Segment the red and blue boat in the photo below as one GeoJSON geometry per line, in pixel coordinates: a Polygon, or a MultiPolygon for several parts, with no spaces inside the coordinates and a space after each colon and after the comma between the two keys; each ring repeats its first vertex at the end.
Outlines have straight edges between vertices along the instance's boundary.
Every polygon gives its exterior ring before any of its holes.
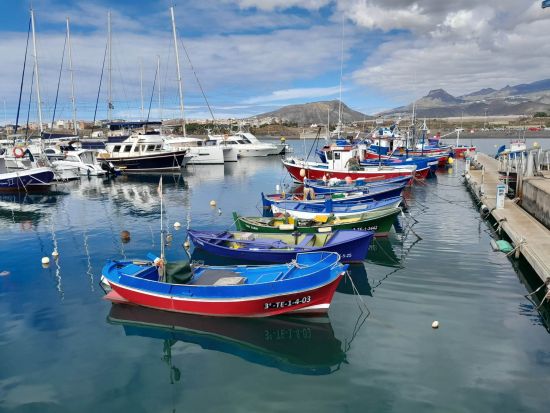
{"type": "Polygon", "coordinates": [[[296,259],[296,253],[329,251],[339,253],[341,261],[346,263],[361,262],[365,259],[374,235],[373,231],[351,230],[339,230],[329,233],[297,233],[293,234],[275,233],[262,233],[254,234],[249,232],[229,231],[214,232],[206,231],[189,230],[188,235],[195,246],[215,255],[246,261],[273,263],[284,263],[296,259]]]}
{"type": "Polygon", "coordinates": [[[151,308],[182,313],[226,317],[265,317],[288,313],[297,314],[314,314],[327,312],[336,289],[348,266],[340,263],[340,256],[333,252],[297,253],[296,259],[286,264],[255,266],[198,266],[193,269],[188,280],[180,284],[165,282],[163,274],[162,260],[149,254],[150,261],[125,261],[111,260],[103,267],[102,274],[111,289],[106,298],[115,302],[130,303],[151,308]]]}

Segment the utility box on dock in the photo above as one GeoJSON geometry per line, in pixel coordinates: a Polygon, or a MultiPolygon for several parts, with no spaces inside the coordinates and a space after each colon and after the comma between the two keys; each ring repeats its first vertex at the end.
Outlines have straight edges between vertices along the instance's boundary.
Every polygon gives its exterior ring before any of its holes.
{"type": "Polygon", "coordinates": [[[506,194],[506,185],[502,184],[498,184],[497,186],[496,197],[496,209],[503,209],[504,207],[505,198],[506,194]]]}

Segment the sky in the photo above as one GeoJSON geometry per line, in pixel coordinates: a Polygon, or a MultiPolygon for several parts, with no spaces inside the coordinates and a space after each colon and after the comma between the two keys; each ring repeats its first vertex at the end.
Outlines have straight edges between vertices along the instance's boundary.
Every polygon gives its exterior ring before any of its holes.
{"type": "MultiPolygon", "coordinates": [[[[61,78],[55,119],[69,119],[71,115],[70,75],[67,50],[63,53],[66,36],[66,17],[70,18],[73,69],[78,119],[93,119],[98,93],[97,119],[107,119],[108,70],[105,65],[101,90],[99,86],[107,40],[107,11],[112,13],[112,83],[113,117],[131,120],[180,117],[176,66],[169,7],[174,5],[182,72],[185,116],[189,118],[209,118],[210,114],[201,90],[201,86],[216,118],[245,117],[269,111],[285,105],[340,98],[353,109],[369,114],[409,103],[432,89],[442,88],[455,95],[466,94],[485,87],[498,88],[550,78],[550,9],[541,9],[541,0],[417,0],[186,0],[32,0],[35,15],[40,88],[44,122],[51,121],[59,78],[61,78]],[[140,64],[143,72],[144,111],[142,115],[140,64]],[[160,72],[156,77],[157,55],[160,59],[160,72]]],[[[31,3],[26,0],[0,0],[0,105],[4,105],[4,121],[14,123],[17,111],[31,3]]],[[[30,96],[34,56],[30,42],[22,97],[20,121],[37,119],[35,88],[30,96]]]]}

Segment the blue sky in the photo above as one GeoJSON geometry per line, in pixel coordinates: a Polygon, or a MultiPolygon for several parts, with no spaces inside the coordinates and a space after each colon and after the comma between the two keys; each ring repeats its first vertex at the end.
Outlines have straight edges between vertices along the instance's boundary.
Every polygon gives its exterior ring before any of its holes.
{"type": "MultiPolygon", "coordinates": [[[[441,87],[456,95],[468,93],[483,87],[498,87],[549,78],[550,43],[541,39],[550,24],[550,12],[540,8],[540,1],[490,0],[481,3],[475,0],[444,2],[437,0],[205,0],[175,2],[178,32],[217,117],[242,117],[264,112],[288,104],[334,99],[339,95],[342,22],[344,27],[343,101],[355,109],[370,114],[407,103],[432,89],[441,87]]],[[[34,0],[44,120],[51,119],[65,33],[65,17],[70,16],[76,95],[79,118],[92,118],[106,40],[106,14],[111,9],[113,28],[113,97],[116,117],[140,119],[140,60],[143,64],[145,107],[149,104],[158,54],[161,60],[160,76],[163,118],[177,116],[178,106],[175,59],[172,43],[168,0],[34,0]]],[[[8,121],[13,121],[17,105],[30,3],[25,1],[2,1],[0,5],[0,52],[2,56],[0,98],[5,101],[8,121]]],[[[208,118],[208,111],[184,53],[180,47],[180,59],[183,69],[186,117],[208,118]]],[[[69,74],[66,65],[62,75],[57,118],[70,118],[69,74]]],[[[99,101],[98,118],[106,118],[106,81],[99,101]]],[[[24,92],[24,119],[26,115],[32,69],[29,64],[24,92]]],[[[160,114],[156,90],[152,104],[151,118],[158,118],[160,114]]],[[[33,97],[31,119],[36,117],[35,101],[33,97]]]]}

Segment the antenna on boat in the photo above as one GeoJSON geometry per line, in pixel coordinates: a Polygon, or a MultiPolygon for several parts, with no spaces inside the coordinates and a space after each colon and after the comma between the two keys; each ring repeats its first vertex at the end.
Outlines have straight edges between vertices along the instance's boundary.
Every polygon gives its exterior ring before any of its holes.
{"type": "Polygon", "coordinates": [[[175,52],[177,72],[178,88],[179,92],[180,108],[180,114],[182,119],[182,123],[183,135],[185,138],[186,134],[186,128],[184,111],[183,88],[180,67],[179,55],[176,29],[174,11],[174,6],[171,6],[170,8],[172,24],[172,28],[174,41],[175,52]]]}

